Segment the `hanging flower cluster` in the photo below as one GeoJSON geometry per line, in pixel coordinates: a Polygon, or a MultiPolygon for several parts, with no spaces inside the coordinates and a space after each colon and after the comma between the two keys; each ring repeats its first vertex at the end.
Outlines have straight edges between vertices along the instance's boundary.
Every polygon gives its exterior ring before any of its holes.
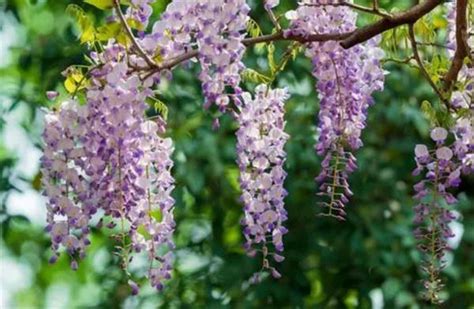
{"type": "MultiPolygon", "coordinates": [[[[281,262],[284,258],[280,255],[284,248],[282,237],[288,230],[282,224],[287,218],[287,213],[284,207],[284,197],[288,194],[283,186],[286,175],[283,167],[286,157],[284,146],[289,137],[284,131],[285,122],[284,117],[284,101],[288,99],[288,93],[286,89],[270,89],[265,85],[261,85],[256,88],[255,99],[248,93],[243,93],[243,101],[238,117],[239,129],[237,133],[237,151],[238,157],[237,161],[240,169],[240,184],[242,191],[241,201],[244,205],[244,217],[242,221],[246,241],[245,248],[250,256],[255,256],[258,251],[262,253],[263,259],[262,271],[267,269],[276,279],[282,275],[268,262],[270,257],[277,262],[281,262]]],[[[259,278],[258,272],[254,277],[255,281],[259,278]]]]}
{"type": "Polygon", "coordinates": [[[140,149],[144,152],[142,162],[145,172],[138,181],[146,191],[146,198],[142,199],[131,215],[132,227],[136,229],[142,228],[145,233],[135,231],[132,235],[132,242],[136,251],[146,251],[150,262],[149,275],[151,285],[159,290],[163,289],[163,281],[171,277],[174,243],[172,237],[175,226],[173,211],[175,201],[170,194],[174,188],[174,180],[171,174],[173,163],[171,157],[173,150],[172,139],[159,136],[164,134],[166,129],[164,120],[159,117],[157,122],[147,120],[141,126],[144,137],[140,142],[140,149]],[[167,253],[160,255],[163,248],[168,249],[167,253]]]}
{"type": "MultiPolygon", "coordinates": [[[[108,220],[107,227],[114,228],[119,225],[120,233],[116,238],[121,241],[121,251],[116,253],[122,258],[122,265],[125,270],[134,253],[147,252],[150,261],[149,278],[152,286],[161,289],[163,280],[170,278],[173,243],[171,238],[175,225],[172,212],[174,203],[171,193],[174,181],[170,173],[173,163],[170,158],[173,149],[171,139],[159,137],[164,133],[164,122],[158,118],[159,124],[145,120],[146,98],[153,94],[135,74],[129,74],[128,59],[124,46],[110,42],[101,54],[91,53],[91,59],[96,62],[95,68],[91,71],[86,93],[88,103],[84,107],[73,101],[64,103],[59,114],[53,113],[47,116],[44,136],[45,146],[42,168],[46,194],[49,198],[48,213],[48,229],[51,233],[54,254],[52,261],[56,260],[61,244],[66,248],[73,261],[71,267],[77,269],[77,257],[83,258],[89,230],[88,223],[96,213],[100,223],[108,220]]],[[[133,293],[137,292],[138,285],[130,280],[133,293]]]]}
{"type": "MultiPolygon", "coordinates": [[[[384,55],[383,51],[377,47],[379,38],[374,38],[364,44],[345,49],[335,41],[309,43],[306,54],[312,59],[313,67],[313,74],[317,79],[317,89],[320,100],[320,105],[318,130],[319,134],[316,150],[319,155],[324,156],[321,173],[316,179],[320,186],[318,195],[326,197],[324,201],[319,204],[328,210],[322,214],[334,217],[343,221],[345,217],[345,205],[352,194],[347,180],[349,175],[357,168],[355,157],[350,153],[362,146],[361,133],[366,124],[367,109],[374,102],[371,96],[374,91],[383,89],[384,74],[381,68],[380,60],[384,55]]],[[[286,34],[307,36],[314,33],[342,33],[354,30],[357,14],[347,7],[338,7],[330,5],[337,2],[313,0],[302,2],[297,10],[288,14],[291,21],[291,27],[286,34]]]]}
{"type": "MultiPolygon", "coordinates": [[[[414,197],[418,202],[415,208],[415,217],[414,222],[417,226],[414,233],[418,241],[418,246],[424,257],[422,269],[426,276],[424,281],[425,297],[433,303],[442,303],[439,294],[444,286],[439,274],[446,265],[445,254],[449,249],[448,239],[455,236],[449,225],[456,218],[456,213],[449,209],[458,201],[447,189],[459,187],[462,174],[468,175],[474,173],[474,107],[473,103],[474,73],[473,68],[464,65],[459,73],[459,78],[455,89],[452,93],[450,103],[454,109],[467,109],[466,113],[459,115],[453,115],[457,118],[454,126],[450,129],[455,141],[449,145],[449,132],[445,128],[437,127],[431,131],[431,138],[436,144],[436,148],[430,151],[426,145],[416,145],[415,150],[415,159],[418,167],[414,170],[414,175],[424,174],[424,178],[413,187],[416,193],[414,197]]],[[[452,58],[456,49],[455,30],[455,4],[448,4],[448,56],[452,58]]],[[[473,45],[473,41],[469,39],[468,44],[473,45]]]]}
{"type": "Polygon", "coordinates": [[[440,302],[438,295],[443,286],[439,277],[441,269],[445,267],[444,255],[448,249],[447,239],[455,236],[449,225],[457,216],[448,206],[457,203],[457,199],[447,189],[458,187],[461,181],[462,166],[459,159],[453,150],[454,146],[447,145],[448,131],[440,127],[435,127],[431,133],[431,137],[436,143],[436,148],[430,151],[426,145],[419,144],[415,148],[415,157],[417,166],[413,174],[418,175],[423,172],[424,178],[414,186],[416,194],[414,197],[418,202],[415,208],[416,217],[414,221],[417,226],[415,236],[419,242],[418,247],[425,257],[422,269],[427,275],[424,285],[427,298],[434,302],[440,302]]]}
{"type": "Polygon", "coordinates": [[[53,255],[50,260],[52,264],[58,259],[60,246],[65,247],[68,253],[72,258],[71,267],[77,269],[77,259],[85,256],[85,249],[91,243],[88,237],[89,231],[89,220],[96,211],[93,207],[88,208],[84,206],[88,199],[89,185],[85,178],[83,167],[85,163],[85,149],[80,146],[80,137],[86,133],[84,108],[72,101],[67,101],[62,104],[60,113],[50,113],[45,116],[45,129],[43,133],[43,137],[45,144],[44,152],[41,161],[42,184],[44,189],[44,194],[48,197],[47,212],[47,230],[51,236],[53,255]]]}
{"type": "Polygon", "coordinates": [[[227,0],[209,0],[203,1],[191,0],[189,1],[173,1],[155,24],[151,35],[147,36],[143,39],[144,46],[153,54],[157,54],[158,58],[169,59],[175,59],[184,53],[194,49],[198,49],[198,58],[203,72],[199,74],[205,98],[205,108],[209,108],[214,102],[221,112],[225,112],[230,101],[226,91],[228,86],[236,94],[240,94],[239,84],[241,79],[240,74],[245,67],[241,61],[246,47],[241,43],[244,37],[250,9],[244,0],[231,1],[227,0]]]}

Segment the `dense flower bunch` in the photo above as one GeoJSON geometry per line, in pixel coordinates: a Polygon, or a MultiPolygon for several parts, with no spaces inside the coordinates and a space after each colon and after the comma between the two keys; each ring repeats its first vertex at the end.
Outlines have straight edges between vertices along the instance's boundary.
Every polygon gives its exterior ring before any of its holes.
{"type": "Polygon", "coordinates": [[[64,246],[72,258],[71,267],[77,270],[77,259],[85,256],[85,249],[90,242],[88,238],[89,230],[89,222],[91,215],[95,213],[95,209],[83,207],[88,198],[89,186],[85,179],[85,175],[82,169],[85,163],[85,150],[80,145],[79,137],[84,135],[86,131],[84,112],[84,107],[78,106],[76,102],[67,101],[62,104],[60,112],[49,112],[45,117],[45,129],[43,133],[43,137],[45,144],[44,152],[41,162],[42,183],[44,190],[44,194],[48,197],[47,212],[47,225],[46,229],[51,235],[53,255],[50,260],[52,264],[58,259],[60,246],[64,246]]]}
{"type": "Polygon", "coordinates": [[[415,198],[418,202],[415,208],[416,215],[414,223],[418,226],[415,231],[415,236],[419,242],[418,247],[425,257],[422,269],[428,276],[424,283],[427,298],[434,302],[440,302],[438,295],[443,286],[439,277],[440,271],[445,265],[444,255],[448,249],[447,239],[455,236],[448,224],[456,218],[455,213],[446,206],[456,204],[457,200],[447,189],[459,186],[462,169],[461,165],[451,146],[447,145],[448,131],[440,127],[435,127],[431,133],[431,137],[436,143],[436,148],[430,151],[426,145],[417,145],[415,149],[415,157],[417,165],[413,175],[424,174],[424,178],[414,186],[416,194],[415,198]]]}
{"type": "MultiPolygon", "coordinates": [[[[170,158],[173,149],[171,140],[158,136],[164,133],[164,122],[158,118],[159,124],[145,120],[146,100],[153,93],[134,73],[130,75],[125,48],[110,41],[101,54],[91,53],[91,59],[96,62],[87,87],[87,106],[81,106],[76,102],[64,103],[58,115],[52,114],[47,117],[44,136],[46,145],[43,160],[43,170],[46,193],[50,200],[48,220],[53,242],[53,249],[57,252],[60,244],[64,245],[73,259],[72,268],[77,268],[76,256],[84,257],[84,248],[87,244],[88,223],[96,213],[100,223],[108,221],[107,227],[113,228],[120,223],[120,233],[116,238],[122,241],[121,252],[116,253],[123,259],[122,266],[126,269],[133,253],[146,252],[150,261],[149,276],[152,286],[161,289],[163,280],[170,278],[173,244],[171,236],[174,230],[173,208],[174,200],[170,195],[174,185],[170,170],[173,164],[170,158]]],[[[133,291],[137,293],[138,285],[130,280],[133,291]]],[[[58,256],[56,252],[52,261],[58,256]]]]}
{"type": "MultiPolygon", "coordinates": [[[[320,195],[325,196],[327,200],[320,204],[329,210],[322,215],[332,216],[343,221],[345,217],[344,207],[352,193],[349,188],[347,179],[349,174],[357,168],[356,160],[351,152],[362,146],[361,133],[366,124],[367,109],[373,102],[371,95],[373,91],[383,89],[384,74],[381,68],[380,60],[385,53],[377,46],[379,39],[375,38],[363,44],[347,49],[342,48],[337,41],[319,42],[309,44],[306,54],[312,59],[313,67],[313,74],[317,79],[317,89],[320,100],[319,122],[318,127],[319,136],[316,148],[317,153],[324,157],[322,165],[323,170],[316,179],[320,186],[320,195]]],[[[305,36],[315,33],[340,33],[354,30],[357,14],[347,7],[330,6],[332,2],[312,0],[313,1],[303,1],[297,11],[290,13],[288,17],[292,20],[291,27],[286,34],[292,34],[305,36]]]]}
{"type": "Polygon", "coordinates": [[[159,137],[165,133],[165,122],[160,117],[157,122],[147,120],[141,126],[144,137],[140,142],[140,148],[144,153],[142,162],[145,172],[138,181],[146,191],[146,198],[141,200],[131,213],[132,229],[142,228],[145,233],[132,232],[132,241],[135,251],[146,251],[150,262],[149,275],[151,285],[159,290],[163,289],[163,281],[171,277],[174,243],[172,237],[175,227],[173,212],[174,202],[171,193],[174,188],[174,180],[171,174],[173,163],[171,156],[173,150],[172,139],[159,137]],[[166,254],[159,254],[165,250],[166,254]]]}
{"type": "Polygon", "coordinates": [[[158,55],[164,59],[173,59],[188,51],[197,48],[199,54],[198,58],[201,65],[202,71],[199,75],[206,101],[204,105],[207,109],[215,102],[221,112],[225,112],[230,101],[225,88],[230,87],[237,96],[241,92],[239,85],[241,79],[240,74],[244,67],[241,61],[246,48],[242,43],[244,36],[250,8],[244,0],[232,1],[227,0],[185,1],[173,1],[170,5],[169,5],[159,21],[154,24],[152,34],[143,39],[144,46],[151,52],[158,55]]]}
{"type": "MultiPolygon", "coordinates": [[[[280,277],[278,271],[269,264],[269,255],[277,262],[281,262],[284,258],[280,254],[284,249],[282,237],[288,230],[282,224],[287,218],[287,213],[285,209],[283,200],[287,193],[283,186],[286,173],[283,168],[286,156],[284,149],[285,144],[289,137],[284,131],[285,122],[284,117],[284,102],[288,97],[287,89],[270,89],[265,85],[261,85],[256,88],[255,100],[249,93],[243,93],[243,101],[238,117],[239,129],[237,133],[237,151],[238,157],[237,161],[240,169],[240,184],[242,191],[241,201],[244,205],[244,217],[242,221],[246,241],[245,248],[250,256],[256,256],[257,250],[262,252],[263,258],[262,270],[268,270],[276,278],[280,277]],[[272,247],[276,252],[271,252],[272,247]]],[[[258,280],[260,274],[256,274],[253,279],[258,280]]]]}
{"type": "Polygon", "coordinates": [[[98,188],[91,193],[91,201],[102,206],[106,214],[116,218],[127,217],[129,213],[138,203],[144,195],[144,191],[136,180],[145,172],[141,163],[144,152],[140,149],[139,144],[144,135],[141,128],[146,108],[145,98],[151,94],[148,89],[140,91],[141,83],[137,76],[129,75],[127,61],[124,48],[117,44],[109,44],[103,54],[91,56],[99,65],[91,73],[92,77],[87,92],[89,122],[88,123],[89,130],[84,138],[84,145],[88,152],[89,160],[85,168],[92,187],[98,188]]]}
{"type": "Polygon", "coordinates": [[[197,39],[199,48],[199,60],[201,65],[202,71],[199,77],[203,84],[203,89],[206,100],[205,106],[208,107],[215,101],[221,112],[225,111],[229,102],[229,98],[225,93],[225,87],[230,87],[236,94],[240,94],[240,73],[244,69],[244,65],[241,60],[245,51],[245,47],[242,43],[242,39],[246,36],[243,32],[246,28],[250,9],[244,0],[230,1],[216,1],[212,0],[207,3],[208,7],[204,4],[205,10],[201,13],[200,32],[197,39]]]}

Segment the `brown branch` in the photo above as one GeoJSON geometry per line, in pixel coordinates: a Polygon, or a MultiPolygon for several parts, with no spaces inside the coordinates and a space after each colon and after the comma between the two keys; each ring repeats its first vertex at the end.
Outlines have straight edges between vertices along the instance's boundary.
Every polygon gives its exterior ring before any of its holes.
{"type": "Polygon", "coordinates": [[[135,38],[133,33],[126,20],[125,17],[122,12],[120,6],[120,0],[114,0],[114,5],[122,25],[125,29],[132,43],[137,50],[137,51],[142,57],[150,67],[154,67],[158,66],[156,64],[142,48],[139,44],[135,38]]]}
{"type": "Polygon", "coordinates": [[[409,30],[409,37],[413,51],[413,55],[418,65],[419,69],[424,77],[429,83],[430,85],[437,94],[442,101],[447,104],[446,100],[443,94],[439,88],[436,85],[430,76],[425,67],[422,60],[418,50],[418,48],[415,36],[413,24],[408,24],[409,30]]]}
{"type": "Polygon", "coordinates": [[[386,17],[370,25],[357,29],[345,39],[341,41],[341,45],[345,48],[349,48],[372,38],[377,35],[389,30],[405,24],[415,23],[419,19],[430,12],[436,7],[444,1],[442,0],[427,0],[422,3],[418,4],[403,12],[395,14],[390,17],[386,17]]]}
{"type": "MultiPolygon", "coordinates": [[[[263,35],[258,37],[252,38],[247,38],[242,40],[242,43],[247,46],[251,46],[259,43],[263,43],[277,41],[295,41],[303,43],[313,42],[317,42],[333,40],[340,40],[348,36],[350,33],[346,33],[338,34],[340,33],[318,34],[310,35],[306,37],[293,35],[289,35],[285,37],[282,32],[278,32],[268,35],[263,35]]],[[[193,50],[188,52],[164,62],[164,63],[155,66],[153,72],[170,69],[179,64],[186,61],[198,56],[198,50],[193,50]]]]}
{"type": "Polygon", "coordinates": [[[467,42],[467,0],[456,0],[456,18],[455,22],[456,26],[456,50],[450,67],[444,78],[445,88],[448,92],[452,86],[457,80],[458,74],[462,67],[464,62],[464,58],[469,57],[469,46],[467,42]]]}
{"type": "MultiPolygon", "coordinates": [[[[346,49],[366,41],[379,34],[402,25],[413,23],[431,11],[437,6],[443,2],[443,0],[426,0],[426,1],[411,8],[403,12],[395,14],[392,16],[387,16],[372,24],[355,30],[350,32],[339,33],[314,34],[305,36],[290,34],[284,36],[283,31],[268,35],[264,35],[253,38],[247,38],[242,41],[244,45],[249,46],[260,43],[276,41],[296,41],[302,43],[320,42],[329,41],[340,41],[341,46],[346,49]]],[[[199,54],[197,50],[193,50],[160,64],[150,65],[150,75],[161,70],[170,69],[179,64],[195,57],[199,54]]]]}

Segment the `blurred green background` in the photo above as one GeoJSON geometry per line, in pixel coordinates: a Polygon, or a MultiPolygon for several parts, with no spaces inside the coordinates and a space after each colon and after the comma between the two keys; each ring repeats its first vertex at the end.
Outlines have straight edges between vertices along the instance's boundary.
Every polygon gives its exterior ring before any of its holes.
{"type": "MultiPolygon", "coordinates": [[[[172,84],[165,85],[161,99],[168,105],[170,133],[176,144],[174,174],[176,178],[176,266],[173,278],[161,294],[145,286],[138,297],[131,297],[117,260],[110,253],[114,245],[108,234],[95,230],[88,255],[77,272],[70,271],[68,258],[63,255],[56,265],[48,265],[49,241],[43,229],[45,220],[44,200],[40,195],[38,170],[41,144],[42,118],[40,107],[49,105],[44,92],[54,89],[62,91],[62,71],[70,65],[82,63],[86,48],[78,43],[74,21],[64,13],[68,3],[77,3],[101,20],[103,13],[79,1],[37,0],[0,0],[0,217],[2,230],[0,242],[0,308],[187,308],[429,308],[419,298],[421,275],[417,267],[420,261],[412,233],[413,150],[416,143],[428,142],[429,124],[418,108],[423,99],[434,99],[430,88],[415,70],[397,65],[385,65],[388,71],[385,92],[376,94],[376,105],[370,109],[368,127],[363,138],[366,146],[356,153],[360,168],[349,180],[355,194],[348,207],[348,220],[344,224],[316,216],[315,177],[320,169],[320,160],[314,152],[316,116],[318,107],[309,60],[301,56],[280,75],[276,84],[288,87],[292,95],[286,106],[287,132],[292,136],[286,147],[288,153],[286,189],[290,192],[285,202],[290,216],[286,224],[290,232],[284,238],[286,259],[279,267],[283,276],[279,281],[268,278],[258,285],[248,285],[248,279],[260,266],[258,261],[246,257],[241,247],[242,237],[239,222],[242,212],[239,202],[238,171],[235,162],[235,123],[228,117],[223,117],[221,130],[215,132],[211,130],[212,115],[203,111],[200,86],[196,78],[197,67],[177,70],[172,84]]],[[[443,273],[446,283],[446,308],[474,308],[474,178],[464,178],[458,196],[462,219],[453,226],[457,236],[453,243],[455,250],[448,254],[448,266],[443,273]]],[[[250,49],[245,60],[253,69],[266,70],[266,56],[250,49]]],[[[252,16],[269,32],[270,26],[259,1],[249,1],[254,10],[252,16]]],[[[292,1],[282,1],[281,12],[297,5],[292,1]]],[[[408,1],[383,1],[381,3],[406,7],[408,1]]],[[[158,0],[156,7],[166,4],[158,0]]],[[[248,83],[247,90],[256,86],[248,83]]]]}

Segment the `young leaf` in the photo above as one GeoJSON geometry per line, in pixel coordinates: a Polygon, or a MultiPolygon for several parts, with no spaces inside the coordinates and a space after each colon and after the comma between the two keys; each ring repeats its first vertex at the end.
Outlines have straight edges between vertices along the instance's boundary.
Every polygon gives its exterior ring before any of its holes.
{"type": "Polygon", "coordinates": [[[434,124],[435,123],[437,123],[437,118],[436,111],[428,100],[424,100],[421,105],[421,110],[422,112],[429,121],[434,124]]]}
{"type": "Polygon", "coordinates": [[[118,37],[120,35],[122,28],[121,24],[118,22],[113,22],[97,28],[97,39],[101,41],[108,41],[109,39],[118,37]]]}
{"type": "Polygon", "coordinates": [[[277,64],[276,66],[274,55],[275,51],[275,47],[273,43],[271,43],[267,45],[267,50],[268,54],[267,58],[269,67],[271,72],[271,75],[273,75],[276,73],[277,69],[277,64]]]}
{"type": "Polygon", "coordinates": [[[164,119],[165,120],[167,120],[168,116],[168,108],[164,102],[155,97],[149,97],[147,100],[147,104],[148,102],[149,106],[154,108],[156,112],[160,114],[164,119]]]}
{"type": "Polygon", "coordinates": [[[114,4],[113,0],[84,0],[84,2],[92,5],[102,10],[104,10],[112,8],[114,4]]]}
{"type": "Polygon", "coordinates": [[[271,78],[267,76],[252,69],[246,68],[241,74],[241,75],[244,80],[244,81],[251,82],[259,84],[264,83],[266,84],[270,82],[271,80],[271,78]]]}
{"type": "Polygon", "coordinates": [[[96,31],[94,27],[94,23],[92,19],[84,12],[82,8],[74,4],[70,4],[66,9],[67,14],[75,19],[79,27],[81,33],[80,36],[80,43],[86,43],[94,41],[96,36],[96,31]]]}
{"type": "Polygon", "coordinates": [[[82,72],[76,69],[71,69],[68,74],[64,82],[64,86],[67,92],[71,94],[74,94],[85,87],[85,77],[82,73],[82,72]]]}
{"type": "Polygon", "coordinates": [[[260,36],[262,33],[261,29],[257,22],[254,19],[250,18],[249,19],[247,23],[247,32],[249,33],[250,37],[254,38],[260,36]]]}

